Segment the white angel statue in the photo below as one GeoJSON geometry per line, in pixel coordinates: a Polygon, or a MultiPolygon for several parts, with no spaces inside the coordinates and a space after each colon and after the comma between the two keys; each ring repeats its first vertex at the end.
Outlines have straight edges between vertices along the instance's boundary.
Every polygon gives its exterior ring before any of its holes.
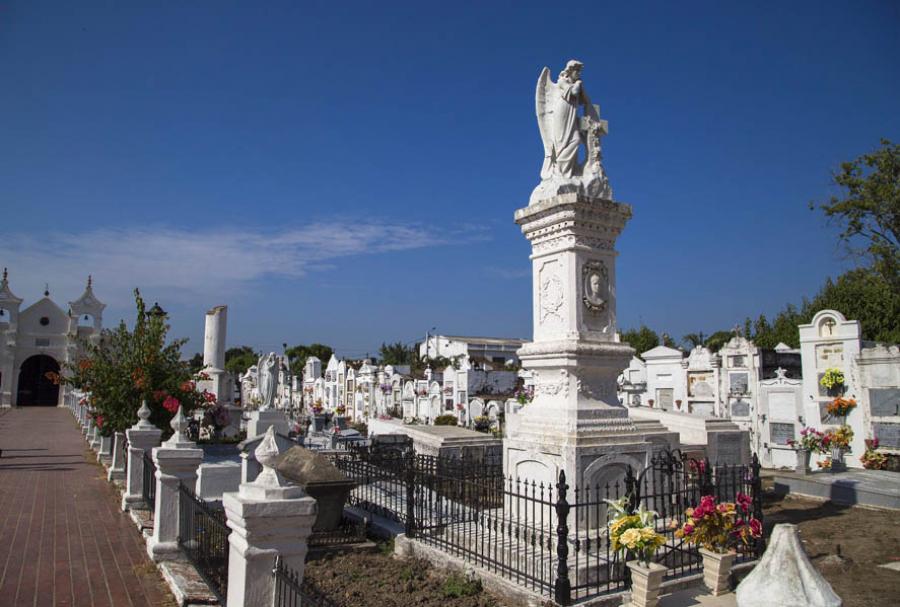
{"type": "Polygon", "coordinates": [[[278,380],[277,369],[277,357],[275,353],[271,352],[259,358],[258,365],[258,392],[260,397],[260,401],[259,411],[265,411],[274,408],[276,391],[276,385],[278,380]]]}
{"type": "Polygon", "coordinates": [[[576,60],[570,60],[555,84],[551,79],[549,67],[542,70],[536,89],[536,114],[544,149],[544,159],[541,171],[542,182],[532,194],[532,203],[564,192],[575,191],[597,198],[612,199],[612,194],[601,163],[600,137],[607,133],[607,123],[599,118],[599,108],[591,103],[581,80],[582,63],[576,60]],[[579,153],[583,143],[586,148],[584,163],[579,162],[579,153]]]}

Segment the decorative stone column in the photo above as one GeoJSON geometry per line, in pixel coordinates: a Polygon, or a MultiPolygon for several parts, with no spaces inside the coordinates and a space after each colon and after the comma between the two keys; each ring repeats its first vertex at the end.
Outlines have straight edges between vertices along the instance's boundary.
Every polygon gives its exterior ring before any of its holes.
{"type": "Polygon", "coordinates": [[[138,412],[139,421],[125,432],[128,439],[128,459],[126,489],[122,499],[122,510],[128,510],[132,505],[143,502],[143,494],[144,453],[149,450],[159,445],[162,431],[148,421],[151,412],[144,401],[138,412]]]}
{"type": "Polygon", "coordinates": [[[108,472],[108,481],[112,482],[125,479],[125,433],[119,432],[115,432],[112,451],[112,460],[110,468],[108,472]]]}
{"type": "Polygon", "coordinates": [[[283,412],[279,410],[271,409],[268,410],[259,410],[250,412],[247,427],[247,438],[250,439],[255,437],[264,435],[270,428],[274,428],[275,432],[288,436],[290,428],[283,412]]]}
{"type": "Polygon", "coordinates": [[[197,476],[197,469],[203,458],[203,451],[185,436],[185,432],[189,426],[180,406],[170,425],[176,432],[159,447],[153,449],[153,460],[156,467],[156,499],[154,513],[154,532],[148,544],[148,553],[154,561],[170,560],[178,556],[179,549],[177,543],[179,524],[179,484],[182,483],[194,490],[197,476]]]}
{"type": "Polygon", "coordinates": [[[307,540],[317,515],[316,500],[308,496],[301,488],[286,481],[274,468],[279,451],[273,427],[269,427],[255,452],[255,458],[263,465],[263,470],[254,482],[241,484],[238,493],[224,493],[223,499],[228,525],[233,530],[229,537],[230,546],[227,603],[231,607],[271,606],[274,596],[274,579],[271,572],[276,556],[281,556],[283,563],[302,578],[307,550],[307,540]]]}

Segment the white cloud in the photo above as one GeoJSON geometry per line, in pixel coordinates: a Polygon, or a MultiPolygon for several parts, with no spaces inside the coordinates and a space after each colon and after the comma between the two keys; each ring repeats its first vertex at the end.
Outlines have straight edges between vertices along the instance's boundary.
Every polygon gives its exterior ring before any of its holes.
{"type": "Polygon", "coordinates": [[[429,247],[484,237],[465,229],[438,234],[435,229],[421,225],[335,221],[316,223],[297,228],[278,230],[220,228],[204,230],[164,227],[105,228],[79,233],[60,233],[37,236],[30,234],[0,234],[0,265],[9,266],[12,290],[26,299],[26,305],[39,297],[45,282],[49,282],[57,302],[78,297],[88,274],[93,274],[98,295],[114,307],[130,305],[132,288],[137,286],[146,291],[163,292],[184,303],[209,300],[209,296],[234,293],[249,282],[271,276],[301,277],[309,271],[329,266],[338,258],[429,247]]]}

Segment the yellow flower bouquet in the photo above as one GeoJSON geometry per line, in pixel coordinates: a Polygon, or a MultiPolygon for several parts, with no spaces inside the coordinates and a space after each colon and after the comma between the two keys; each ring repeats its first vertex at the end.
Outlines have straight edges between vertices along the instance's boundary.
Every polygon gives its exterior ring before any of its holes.
{"type": "Polygon", "coordinates": [[[610,507],[608,527],[610,543],[612,551],[624,555],[631,553],[640,561],[647,565],[660,547],[665,543],[665,537],[655,531],[654,524],[657,515],[654,511],[645,510],[642,504],[637,513],[629,513],[626,507],[627,497],[623,497],[619,500],[605,500],[610,507]]]}

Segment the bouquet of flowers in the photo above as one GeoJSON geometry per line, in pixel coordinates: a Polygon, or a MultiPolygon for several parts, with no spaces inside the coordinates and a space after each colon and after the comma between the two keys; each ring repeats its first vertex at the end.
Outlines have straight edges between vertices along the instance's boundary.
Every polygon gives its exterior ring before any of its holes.
{"type": "Polygon", "coordinates": [[[788,445],[801,449],[807,450],[811,453],[824,453],[825,451],[823,444],[824,433],[810,427],[805,427],[800,432],[801,437],[798,442],[792,439],[788,441],[788,445]]]}
{"type": "Polygon", "coordinates": [[[887,455],[877,452],[879,442],[877,438],[865,440],[866,449],[860,460],[865,469],[873,469],[878,470],[885,469],[887,465],[887,455]]]}
{"type": "Polygon", "coordinates": [[[346,409],[344,405],[340,404],[335,407],[335,413],[338,415],[342,415],[345,413],[346,409]]]}
{"type": "Polygon", "coordinates": [[[312,405],[312,409],[313,413],[317,415],[322,413],[324,409],[323,405],[322,405],[321,401],[317,400],[312,405]]]}
{"type": "Polygon", "coordinates": [[[858,405],[854,399],[847,399],[840,397],[836,397],[832,402],[827,405],[826,411],[829,416],[835,418],[844,418],[858,405]]]}
{"type": "Polygon", "coordinates": [[[683,538],[686,543],[699,545],[709,551],[720,553],[724,553],[742,544],[749,544],[751,539],[761,537],[762,525],[759,520],[750,515],[751,497],[738,492],[735,503],[727,502],[717,503],[715,497],[711,495],[704,496],[696,508],[685,510],[688,520],[675,533],[676,537],[683,538]]]}
{"type": "Polygon", "coordinates": [[[850,426],[842,425],[836,429],[828,431],[825,435],[828,438],[827,443],[829,448],[838,447],[849,451],[850,444],[853,438],[854,434],[850,426]]]}
{"type": "Polygon", "coordinates": [[[608,527],[611,546],[614,552],[624,555],[629,552],[635,555],[638,560],[648,565],[652,557],[665,542],[665,537],[655,531],[654,522],[657,516],[657,512],[646,510],[642,504],[636,513],[629,513],[625,506],[629,497],[625,496],[617,500],[603,500],[610,506],[608,527]]]}
{"type": "Polygon", "coordinates": [[[843,372],[837,368],[828,368],[825,372],[820,380],[820,384],[827,389],[831,389],[842,386],[845,380],[843,372]]]}

